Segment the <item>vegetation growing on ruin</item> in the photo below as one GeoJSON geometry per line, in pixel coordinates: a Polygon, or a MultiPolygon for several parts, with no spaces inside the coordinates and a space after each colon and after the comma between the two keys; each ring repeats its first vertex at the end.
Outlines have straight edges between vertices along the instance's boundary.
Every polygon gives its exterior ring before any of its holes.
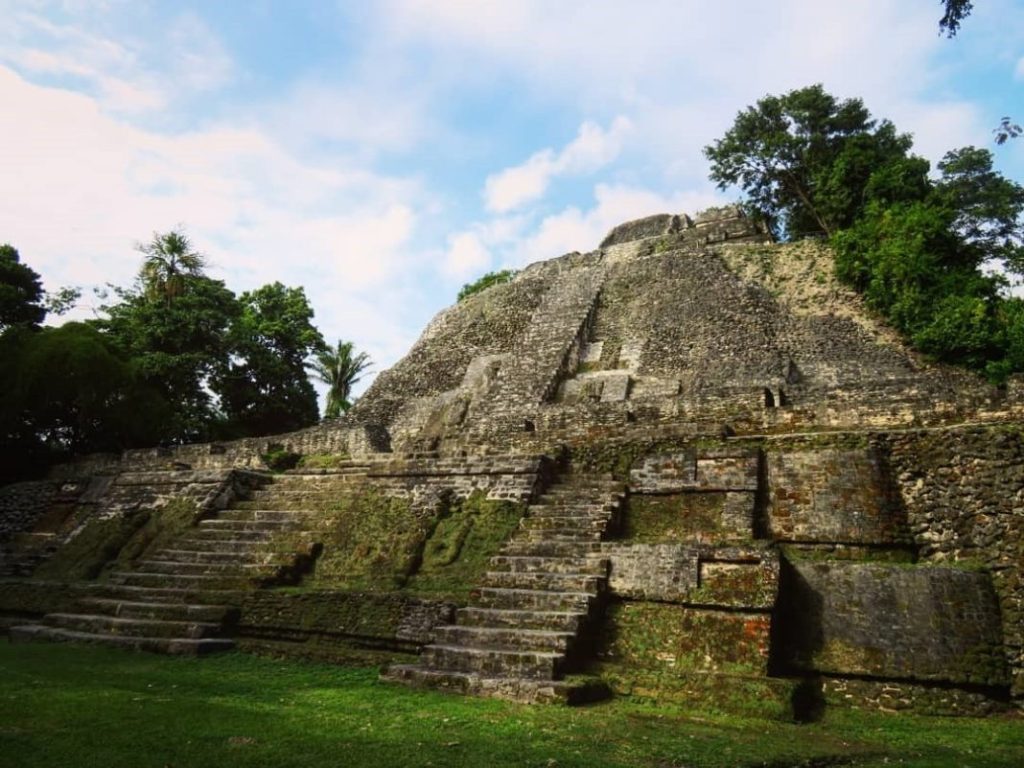
{"type": "MultiPolygon", "coordinates": [[[[874,120],[860,99],[837,100],[817,84],[778,96],[769,95],[739,113],[731,129],[704,151],[711,162],[711,178],[722,188],[737,186],[745,192],[748,209],[766,222],[779,235],[791,240],[811,235],[830,238],[835,248],[835,272],[840,280],[854,289],[917,349],[938,360],[980,371],[996,382],[1024,369],[1024,300],[1005,291],[1011,280],[1024,276],[1024,187],[996,172],[990,150],[968,147],[951,150],[938,165],[939,178],[934,178],[927,160],[912,154],[912,139],[887,120],[874,120]]],[[[955,32],[959,17],[947,15],[949,32],[955,32]]]]}
{"type": "Polygon", "coordinates": [[[493,286],[509,282],[518,274],[518,270],[506,269],[505,270],[490,272],[484,275],[475,281],[464,285],[457,296],[457,300],[461,301],[486,289],[493,286]]]}
{"type": "Polygon", "coordinates": [[[470,591],[478,585],[487,570],[490,558],[496,554],[516,529],[525,512],[523,505],[506,501],[488,500],[484,492],[477,492],[464,499],[457,499],[450,504],[425,543],[420,567],[408,582],[408,589],[417,593],[465,599],[470,591]]]}
{"type": "Polygon", "coordinates": [[[514,531],[524,513],[523,505],[505,501],[487,500],[485,492],[478,491],[465,498],[439,498],[431,505],[413,506],[409,499],[391,496],[372,489],[344,496],[318,517],[315,538],[324,545],[313,574],[304,581],[304,588],[385,591],[401,590],[437,597],[464,598],[483,576],[489,560],[514,531]]]}
{"type": "Polygon", "coordinates": [[[187,498],[175,498],[157,510],[137,510],[131,513],[103,519],[90,517],[76,534],[36,571],[35,576],[42,579],[71,580],[95,579],[105,572],[124,569],[147,552],[161,548],[179,536],[195,522],[197,511],[195,503],[187,498]]]}
{"type": "MultiPolygon", "coordinates": [[[[369,767],[464,765],[609,768],[672,766],[716,767],[820,765],[1001,768],[1014,768],[1024,761],[1019,718],[931,718],[831,709],[823,722],[807,725],[722,712],[718,707],[693,708],[687,701],[654,705],[623,698],[587,708],[528,706],[421,691],[379,683],[376,669],[354,669],[226,654],[201,661],[84,647],[0,645],[0,694],[6,703],[0,715],[0,753],[23,768],[75,765],[81,768],[136,768],[141,765],[323,766],[329,763],[369,767]]],[[[757,691],[734,685],[732,692],[756,706],[757,691]]]]}

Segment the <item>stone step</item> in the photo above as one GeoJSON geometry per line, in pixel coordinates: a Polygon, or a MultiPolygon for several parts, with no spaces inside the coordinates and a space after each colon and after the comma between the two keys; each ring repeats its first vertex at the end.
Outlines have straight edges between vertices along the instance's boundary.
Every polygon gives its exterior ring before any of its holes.
{"type": "Polygon", "coordinates": [[[619,508],[619,504],[609,503],[554,502],[544,499],[530,505],[530,515],[559,515],[572,516],[602,514],[611,515],[619,508]]]}
{"type": "Polygon", "coordinates": [[[603,529],[586,529],[561,527],[559,528],[539,528],[523,529],[517,538],[528,542],[549,541],[584,542],[599,542],[603,533],[603,529]]]}
{"type": "MultiPolygon", "coordinates": [[[[275,500],[292,502],[304,499],[335,501],[346,495],[351,494],[358,486],[352,483],[336,481],[332,483],[308,484],[284,487],[272,485],[250,491],[238,498],[231,504],[233,508],[238,501],[260,501],[265,502],[275,500]]],[[[265,509],[279,509],[275,506],[266,506],[265,509]]]]}
{"type": "Polygon", "coordinates": [[[544,499],[564,500],[583,500],[589,502],[609,502],[625,496],[625,491],[621,484],[606,487],[600,486],[587,486],[559,485],[548,489],[543,495],[544,499]]]}
{"type": "Polygon", "coordinates": [[[243,538],[231,538],[228,532],[223,532],[224,535],[211,535],[195,536],[179,539],[174,542],[175,547],[188,551],[217,553],[226,555],[234,553],[243,554],[255,551],[266,551],[269,546],[268,541],[272,537],[268,534],[261,534],[257,537],[243,538]]]}
{"type": "MultiPolygon", "coordinates": [[[[256,578],[272,576],[279,570],[278,565],[263,563],[222,562],[216,563],[198,562],[187,562],[154,559],[139,561],[137,565],[141,572],[187,576],[193,575],[202,576],[220,576],[246,578],[256,578]]],[[[282,567],[287,563],[281,562],[282,567]]]]}
{"type": "Polygon", "coordinates": [[[129,601],[154,603],[159,602],[220,605],[237,605],[249,590],[211,588],[203,587],[199,588],[139,586],[108,582],[87,585],[82,591],[89,596],[129,601]]]}
{"type": "Polygon", "coordinates": [[[291,559],[284,553],[253,549],[250,545],[244,548],[232,549],[226,551],[214,550],[164,549],[153,554],[150,561],[165,561],[178,563],[211,564],[231,564],[235,565],[252,564],[260,564],[271,565],[288,563],[291,559]]]}
{"type": "Polygon", "coordinates": [[[233,620],[237,610],[221,605],[208,605],[173,602],[146,602],[123,600],[112,598],[82,598],[79,602],[80,606],[93,612],[124,618],[141,619],[157,619],[175,621],[221,622],[233,620]]]}
{"type": "Polygon", "coordinates": [[[607,698],[612,694],[607,685],[597,680],[538,680],[502,677],[498,678],[484,677],[473,673],[427,669],[419,665],[391,665],[382,676],[383,680],[448,692],[515,701],[522,703],[556,703],[576,705],[589,703],[607,698]]]}
{"type": "Polygon", "coordinates": [[[493,570],[521,573],[578,573],[602,576],[607,576],[610,565],[610,559],[593,556],[533,556],[499,555],[491,558],[490,565],[493,570]]]}
{"type": "Polygon", "coordinates": [[[221,624],[217,622],[193,622],[158,619],[143,619],[120,617],[98,614],[82,614],[56,613],[46,615],[43,620],[47,626],[74,631],[98,634],[107,634],[138,637],[185,638],[195,639],[219,637],[225,633],[221,624]]]}
{"type": "Polygon", "coordinates": [[[513,677],[554,680],[560,677],[565,657],[561,652],[457,646],[453,645],[432,644],[425,647],[421,655],[421,663],[430,669],[470,672],[493,677],[513,677]]]}
{"type": "Polygon", "coordinates": [[[272,508],[277,511],[288,511],[313,515],[321,514],[338,500],[337,494],[322,498],[317,498],[307,495],[295,498],[284,498],[276,496],[254,499],[240,499],[232,502],[232,509],[247,512],[266,510],[272,508]]]}
{"type": "Polygon", "coordinates": [[[488,608],[499,608],[534,611],[576,611],[587,614],[591,605],[595,601],[594,595],[587,593],[537,590],[493,587],[482,587],[479,591],[478,606],[488,608]]]}
{"type": "Polygon", "coordinates": [[[11,642],[50,641],[109,645],[122,648],[177,655],[203,655],[208,653],[229,650],[234,647],[234,640],[222,638],[203,638],[199,639],[183,638],[145,637],[124,636],[81,632],[40,625],[28,625],[9,629],[11,642]]]}
{"type": "MultiPolygon", "coordinates": [[[[209,542],[232,541],[246,541],[253,545],[268,541],[281,532],[277,530],[233,530],[225,528],[210,527],[192,529],[189,533],[188,541],[205,541],[209,542]]],[[[186,539],[182,539],[174,543],[179,544],[186,539]]],[[[295,532],[290,535],[302,535],[295,532]]]]}
{"type": "Polygon", "coordinates": [[[597,540],[555,540],[551,539],[533,540],[517,537],[507,543],[501,550],[502,555],[540,557],[550,556],[563,557],[576,557],[599,553],[601,549],[601,542],[597,540]]]}
{"type": "Polygon", "coordinates": [[[290,522],[304,522],[314,513],[297,510],[263,509],[243,509],[233,508],[220,512],[215,519],[226,520],[235,520],[258,521],[264,520],[290,522]]]}
{"type": "Polygon", "coordinates": [[[574,592],[596,594],[603,585],[605,578],[596,575],[575,573],[496,572],[492,571],[485,574],[482,582],[484,586],[501,588],[539,590],[553,592],[574,592]]]}
{"type": "Polygon", "coordinates": [[[236,575],[222,576],[145,572],[147,571],[137,571],[133,572],[118,572],[110,574],[110,582],[126,586],[133,586],[158,588],[205,590],[244,590],[252,588],[253,582],[248,578],[236,575]]]}
{"type": "Polygon", "coordinates": [[[516,627],[497,627],[453,625],[434,628],[435,641],[438,645],[547,651],[565,653],[575,638],[575,633],[516,627]]]}
{"type": "Polygon", "coordinates": [[[578,632],[587,619],[584,613],[573,611],[557,611],[523,610],[474,607],[467,607],[456,610],[456,622],[462,626],[471,626],[531,629],[574,633],[578,632]]]}
{"type": "Polygon", "coordinates": [[[539,529],[550,530],[558,529],[588,531],[604,531],[611,516],[597,515],[563,516],[549,515],[530,515],[521,519],[520,526],[522,530],[530,531],[539,529]]]}
{"type": "Polygon", "coordinates": [[[369,464],[361,463],[313,470],[305,469],[288,470],[284,473],[274,476],[271,485],[285,487],[300,486],[304,484],[312,484],[336,482],[347,482],[351,479],[365,475],[371,467],[369,464]]]}
{"type": "Polygon", "coordinates": [[[290,521],[274,520],[227,520],[214,518],[201,521],[199,525],[199,531],[229,531],[233,533],[244,532],[266,532],[275,533],[281,531],[292,530],[299,527],[300,523],[294,520],[290,521]]]}

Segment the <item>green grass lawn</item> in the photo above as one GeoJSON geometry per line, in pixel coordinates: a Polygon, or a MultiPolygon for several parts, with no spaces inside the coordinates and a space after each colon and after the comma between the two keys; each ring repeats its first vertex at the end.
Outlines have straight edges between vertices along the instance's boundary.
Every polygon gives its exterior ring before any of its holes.
{"type": "Polygon", "coordinates": [[[14,645],[0,641],[0,767],[138,768],[340,766],[588,766],[819,766],[963,766],[1020,768],[1024,763],[1024,719],[1004,717],[985,720],[922,718],[833,709],[823,723],[808,725],[764,721],[690,709],[617,700],[585,708],[533,707],[419,691],[379,683],[376,670],[266,660],[237,653],[198,660],[129,653],[101,648],[48,645],[14,645]]]}

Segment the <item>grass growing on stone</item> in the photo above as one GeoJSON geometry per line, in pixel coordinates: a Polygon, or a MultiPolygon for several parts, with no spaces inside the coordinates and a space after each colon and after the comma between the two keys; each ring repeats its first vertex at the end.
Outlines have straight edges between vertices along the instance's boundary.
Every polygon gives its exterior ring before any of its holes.
{"type": "Polygon", "coordinates": [[[489,567],[489,562],[518,527],[525,512],[523,505],[506,501],[488,500],[483,493],[478,492],[452,503],[448,515],[441,519],[425,543],[421,564],[407,585],[408,591],[428,597],[439,597],[465,599],[478,584],[489,567]]]}
{"type": "Polygon", "coordinates": [[[586,708],[533,707],[412,690],[380,683],[375,670],[265,660],[236,653],[199,660],[130,654],[104,648],[0,644],[0,764],[17,768],[121,768],[231,766],[281,768],[311,766],[588,766],[812,766],[821,765],[1009,768],[1024,764],[1021,719],[931,719],[834,709],[823,724],[802,725],[721,715],[677,706],[654,706],[618,700],[586,708]]]}

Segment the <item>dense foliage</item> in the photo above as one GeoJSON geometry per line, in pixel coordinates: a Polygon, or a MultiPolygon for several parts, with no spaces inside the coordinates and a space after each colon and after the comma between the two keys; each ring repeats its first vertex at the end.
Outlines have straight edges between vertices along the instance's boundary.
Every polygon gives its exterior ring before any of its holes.
{"type": "Polygon", "coordinates": [[[859,100],[837,101],[817,85],[777,97],[769,96],[739,114],[727,135],[705,150],[712,163],[711,178],[721,186],[738,185],[747,195],[748,207],[774,225],[777,233],[791,238],[808,234],[829,235],[836,250],[836,276],[857,290],[919,349],[936,359],[983,371],[996,382],[1024,368],[1024,302],[1005,291],[1010,281],[1024,274],[1024,188],[995,171],[990,151],[971,147],[950,151],[938,165],[939,177],[932,177],[929,162],[910,153],[911,140],[886,121],[876,124],[859,100]]]}
{"type": "Polygon", "coordinates": [[[509,282],[518,274],[518,270],[504,270],[487,273],[475,281],[464,285],[459,292],[457,300],[461,301],[492,286],[509,282]]]}
{"type": "Polygon", "coordinates": [[[817,84],[779,96],[767,96],[738,114],[732,128],[719,140],[704,149],[711,163],[710,177],[722,188],[737,185],[746,193],[748,205],[778,233],[783,232],[791,238],[816,233],[830,234],[851,224],[861,214],[865,189],[874,170],[905,157],[912,140],[907,134],[898,134],[890,121],[877,124],[859,99],[838,101],[817,84]]]}
{"type": "MultiPolygon", "coordinates": [[[[130,287],[110,287],[102,319],[52,328],[40,327],[48,311],[64,309],[78,297],[74,288],[47,295],[36,272],[21,262],[18,252],[8,245],[0,248],[0,386],[6,394],[0,404],[0,475],[21,477],[69,454],[282,432],[307,426],[318,421],[317,397],[306,371],[307,361],[331,350],[313,324],[313,311],[302,288],[290,288],[276,282],[239,296],[204,273],[205,261],[181,232],[169,232],[138,248],[144,257],[137,281],[130,287]]],[[[366,366],[366,355],[346,350],[359,369],[348,375],[343,402],[351,404],[351,385],[366,366]]]]}
{"type": "Polygon", "coordinates": [[[39,274],[26,265],[21,263],[18,251],[12,245],[0,245],[0,332],[18,324],[36,325],[42,322],[45,316],[44,295],[39,274]]]}
{"type": "Polygon", "coordinates": [[[316,377],[328,387],[325,418],[335,418],[348,411],[352,404],[352,388],[360,379],[362,373],[368,369],[372,362],[366,353],[355,353],[352,342],[339,340],[334,348],[328,345],[316,353],[314,360],[308,365],[316,377]]]}

